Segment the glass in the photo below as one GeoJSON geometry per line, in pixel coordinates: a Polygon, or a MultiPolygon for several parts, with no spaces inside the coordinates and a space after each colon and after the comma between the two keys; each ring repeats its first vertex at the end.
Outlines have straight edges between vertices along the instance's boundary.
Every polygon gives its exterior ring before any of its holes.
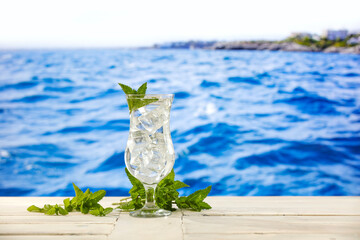
{"type": "Polygon", "coordinates": [[[126,167],[132,175],[143,183],[145,189],[146,197],[145,206],[141,209],[136,211],[130,212],[130,215],[136,217],[156,217],[169,216],[171,212],[157,207],[155,203],[155,192],[157,184],[170,173],[173,167],[175,159],[175,154],[171,137],[169,121],[170,121],[170,111],[174,95],[172,94],[149,94],[143,95],[129,94],[126,95],[129,106],[135,109],[130,114],[130,129],[125,154],[125,159],[126,167]]]}

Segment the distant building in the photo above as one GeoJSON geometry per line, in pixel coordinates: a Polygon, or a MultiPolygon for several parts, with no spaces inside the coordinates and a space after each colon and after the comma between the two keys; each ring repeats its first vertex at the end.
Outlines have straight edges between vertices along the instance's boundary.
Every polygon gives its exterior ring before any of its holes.
{"type": "Polygon", "coordinates": [[[360,44],[360,36],[356,36],[358,37],[353,37],[348,40],[347,43],[347,44],[351,45],[360,44]]]}
{"type": "Polygon", "coordinates": [[[318,41],[321,39],[321,36],[317,34],[312,34],[312,39],[318,41]]]}
{"type": "Polygon", "coordinates": [[[334,41],[338,39],[340,40],[344,40],[348,35],[348,31],[344,29],[342,30],[327,30],[325,31],[323,36],[329,40],[330,40],[334,41]]]}

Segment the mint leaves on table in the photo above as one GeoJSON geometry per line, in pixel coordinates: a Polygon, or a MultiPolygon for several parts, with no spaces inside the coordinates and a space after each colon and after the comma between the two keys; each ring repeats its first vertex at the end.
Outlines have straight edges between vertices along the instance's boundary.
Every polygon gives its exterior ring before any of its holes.
{"type": "Polygon", "coordinates": [[[112,212],[113,208],[103,208],[98,202],[105,196],[106,192],[105,190],[100,190],[94,193],[92,193],[89,188],[84,192],[73,183],[74,190],[76,195],[73,199],[67,198],[63,200],[64,208],[56,204],[57,205],[44,204],[44,208],[40,208],[33,205],[26,209],[30,212],[37,212],[44,213],[48,215],[67,215],[68,212],[75,211],[81,212],[85,214],[89,213],[96,216],[104,216],[111,212],[112,212]]]}
{"type": "Polygon", "coordinates": [[[133,89],[130,87],[126,85],[119,83],[118,83],[126,95],[127,94],[137,94],[136,98],[128,98],[127,101],[129,108],[130,113],[136,110],[153,102],[155,102],[159,100],[158,98],[148,98],[144,99],[146,93],[147,87],[147,82],[143,83],[138,89],[138,90],[133,89]]]}
{"type": "Polygon", "coordinates": [[[63,215],[67,215],[68,213],[68,211],[67,211],[63,208],[57,204],[55,205],[46,204],[45,203],[44,208],[40,208],[33,205],[28,208],[27,210],[30,212],[37,212],[44,213],[47,215],[59,215],[59,214],[63,215]]]}
{"type": "MultiPolygon", "coordinates": [[[[163,209],[174,211],[173,204],[176,204],[179,209],[186,209],[196,211],[200,211],[204,209],[211,209],[211,206],[204,201],[211,189],[211,185],[206,188],[195,192],[186,197],[179,197],[178,189],[185,187],[189,187],[188,185],[182,182],[177,180],[175,182],[175,173],[173,169],[164,179],[160,181],[156,188],[155,193],[155,198],[157,206],[163,209]]],[[[139,209],[143,207],[145,203],[145,190],[142,183],[140,181],[130,174],[130,172],[125,168],[126,173],[130,181],[133,186],[129,192],[130,193],[130,197],[123,199],[118,203],[113,203],[120,206],[116,207],[125,211],[135,210],[139,209]]]]}

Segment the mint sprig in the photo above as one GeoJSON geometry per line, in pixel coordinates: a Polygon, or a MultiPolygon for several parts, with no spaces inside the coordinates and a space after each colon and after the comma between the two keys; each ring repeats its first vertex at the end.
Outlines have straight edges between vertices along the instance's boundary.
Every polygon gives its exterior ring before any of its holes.
{"type": "Polygon", "coordinates": [[[112,212],[113,208],[104,208],[98,203],[106,194],[106,190],[100,190],[94,193],[92,193],[89,188],[84,192],[78,187],[73,183],[73,186],[76,196],[71,199],[67,198],[63,200],[64,208],[63,208],[57,204],[55,205],[45,204],[43,209],[33,205],[26,209],[30,212],[37,212],[44,213],[48,215],[66,215],[72,211],[76,211],[80,212],[84,214],[88,214],[89,213],[96,216],[104,216],[109,213],[112,212]]]}
{"type": "Polygon", "coordinates": [[[68,213],[68,211],[67,211],[63,208],[57,204],[53,205],[47,204],[45,204],[43,208],[36,207],[34,204],[26,209],[30,212],[36,212],[43,213],[47,215],[67,215],[68,213]]]}
{"type": "MultiPolygon", "coordinates": [[[[204,201],[207,196],[211,190],[211,185],[206,188],[195,192],[186,197],[186,196],[179,197],[179,193],[177,190],[185,187],[189,187],[188,185],[178,180],[175,181],[175,173],[173,169],[170,174],[160,181],[155,191],[155,198],[157,206],[163,209],[173,211],[177,209],[173,207],[174,203],[179,209],[186,209],[196,211],[200,211],[204,209],[211,209],[211,206],[204,201]]],[[[126,173],[132,185],[133,185],[129,192],[130,193],[130,197],[123,199],[118,203],[112,203],[119,206],[117,208],[127,211],[135,210],[139,209],[143,207],[145,203],[145,190],[142,183],[140,181],[130,174],[126,167],[125,169],[126,173]]]]}
{"type": "Polygon", "coordinates": [[[130,87],[124,84],[118,83],[126,95],[127,94],[137,94],[136,98],[128,98],[127,101],[129,108],[130,113],[142,107],[154,102],[158,101],[160,99],[153,97],[155,98],[144,98],[146,93],[147,87],[147,81],[138,88],[138,90],[133,89],[130,87]]]}

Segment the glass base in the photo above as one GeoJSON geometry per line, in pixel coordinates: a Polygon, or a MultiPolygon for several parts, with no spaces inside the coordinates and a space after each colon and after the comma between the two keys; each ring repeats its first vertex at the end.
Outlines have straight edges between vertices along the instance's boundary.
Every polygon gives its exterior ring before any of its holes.
{"type": "Polygon", "coordinates": [[[142,209],[135,211],[130,212],[130,216],[135,217],[144,218],[148,218],[163,217],[171,215],[171,211],[166,210],[158,208],[142,208],[142,209]]]}

